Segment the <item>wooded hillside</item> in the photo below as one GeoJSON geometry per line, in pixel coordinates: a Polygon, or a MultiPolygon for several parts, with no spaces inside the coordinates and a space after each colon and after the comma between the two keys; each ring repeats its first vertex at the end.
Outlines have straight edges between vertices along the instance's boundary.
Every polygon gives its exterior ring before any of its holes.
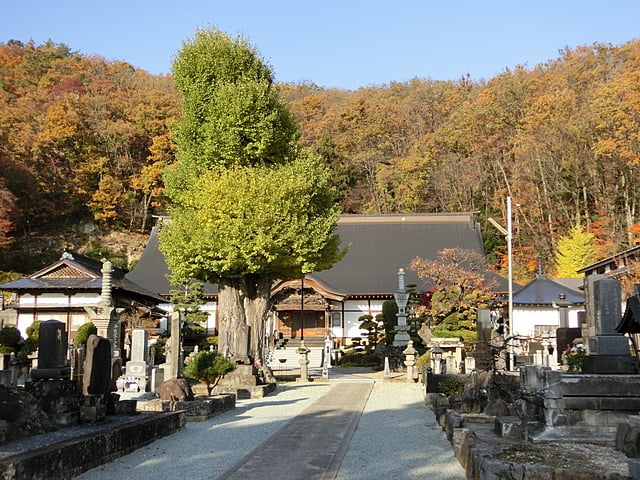
{"type": "MultiPolygon", "coordinates": [[[[488,251],[498,263],[504,239],[485,219],[492,217],[505,226],[505,198],[512,196],[516,278],[529,279],[540,254],[548,271],[553,270],[553,257],[559,239],[579,223],[596,236],[600,258],[633,245],[639,214],[640,186],[636,184],[640,162],[640,40],[620,46],[596,45],[563,51],[556,60],[530,68],[519,67],[482,83],[463,78],[453,83],[424,79],[347,91],[320,88],[311,84],[277,86],[300,125],[301,143],[320,154],[334,175],[344,213],[368,213],[477,211],[486,233],[488,251]]],[[[170,126],[178,118],[178,96],[170,76],[156,77],[125,63],[76,54],[68,46],[51,43],[40,45],[10,41],[0,46],[0,270],[32,270],[23,246],[37,237],[52,236],[59,242],[88,241],[76,226],[96,222],[102,231],[147,232],[152,223],[151,215],[164,213],[161,170],[175,159],[170,126]]]]}

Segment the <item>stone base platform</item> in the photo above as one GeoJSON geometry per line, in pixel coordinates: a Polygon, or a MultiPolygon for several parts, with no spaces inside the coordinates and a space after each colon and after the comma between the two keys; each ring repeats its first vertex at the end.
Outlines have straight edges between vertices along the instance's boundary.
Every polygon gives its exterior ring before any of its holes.
{"type": "Polygon", "coordinates": [[[185,411],[186,421],[205,421],[217,414],[226,411],[234,409],[236,397],[229,394],[212,397],[197,397],[192,401],[176,401],[174,402],[165,400],[157,399],[139,403],[139,407],[142,411],[153,412],[185,411]]]}
{"type": "MultiPolygon", "coordinates": [[[[213,389],[213,393],[217,395],[233,394],[238,399],[255,399],[262,398],[273,392],[277,389],[277,385],[274,382],[269,384],[250,386],[217,386],[213,389]]],[[[196,393],[194,389],[194,394],[196,393]]]]}
{"type": "Polygon", "coordinates": [[[0,477],[4,480],[70,480],[86,471],[125,455],[154,441],[184,428],[186,423],[184,411],[153,414],[141,414],[123,417],[108,417],[103,423],[86,426],[63,428],[58,431],[31,437],[4,445],[0,457],[0,477]]]}

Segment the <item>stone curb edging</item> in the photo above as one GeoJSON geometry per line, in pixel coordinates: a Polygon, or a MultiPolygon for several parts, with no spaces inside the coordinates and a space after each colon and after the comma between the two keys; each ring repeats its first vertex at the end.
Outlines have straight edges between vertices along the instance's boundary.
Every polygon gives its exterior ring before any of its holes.
{"type": "Polygon", "coordinates": [[[98,433],[92,433],[7,457],[0,462],[0,479],[5,480],[68,480],[90,469],[109,462],[119,457],[127,454],[158,439],[171,434],[185,427],[186,417],[183,411],[165,413],[143,414],[143,418],[137,419],[98,433]]]}

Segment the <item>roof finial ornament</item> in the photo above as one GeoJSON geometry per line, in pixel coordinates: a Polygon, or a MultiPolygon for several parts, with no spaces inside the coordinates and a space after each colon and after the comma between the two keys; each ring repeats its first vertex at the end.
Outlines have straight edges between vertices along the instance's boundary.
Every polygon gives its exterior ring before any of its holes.
{"type": "Polygon", "coordinates": [[[74,260],[74,258],[71,252],[68,251],[66,245],[63,249],[63,254],[62,252],[61,260],[74,260]]]}
{"type": "Polygon", "coordinates": [[[540,276],[544,275],[542,260],[542,256],[540,255],[538,255],[538,276],[540,276]]]}

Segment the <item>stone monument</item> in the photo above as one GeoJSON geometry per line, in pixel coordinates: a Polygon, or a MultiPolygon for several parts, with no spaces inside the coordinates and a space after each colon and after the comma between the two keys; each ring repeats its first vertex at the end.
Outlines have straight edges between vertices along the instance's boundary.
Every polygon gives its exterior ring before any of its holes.
{"type": "Polygon", "coordinates": [[[132,332],[131,349],[131,359],[125,364],[125,378],[123,382],[124,391],[139,392],[143,392],[147,391],[147,386],[150,375],[150,367],[148,361],[148,334],[146,330],[140,329],[134,329],[132,332]]]}
{"type": "Polygon", "coordinates": [[[300,374],[300,382],[307,382],[309,379],[308,372],[308,368],[309,360],[308,356],[310,349],[305,345],[304,340],[301,340],[299,347],[297,349],[297,353],[299,354],[300,374]]]}
{"type": "Polygon", "coordinates": [[[406,347],[410,339],[408,331],[408,326],[406,322],[406,311],[405,309],[408,302],[409,295],[406,291],[404,277],[404,269],[400,268],[398,272],[398,291],[394,295],[395,300],[398,307],[398,312],[397,314],[398,322],[393,342],[393,347],[406,347]]]}
{"type": "Polygon", "coordinates": [[[83,385],[84,402],[80,409],[81,422],[85,423],[92,422],[98,422],[104,419],[107,413],[115,413],[115,404],[111,396],[112,384],[111,344],[106,338],[91,334],[87,339],[85,360],[82,385],[83,385]]]}
{"type": "Polygon", "coordinates": [[[68,426],[77,425],[80,421],[80,410],[83,400],[83,396],[77,392],[76,383],[71,378],[71,368],[67,360],[68,338],[64,323],[54,320],[49,320],[41,323],[39,327],[38,350],[38,367],[30,371],[33,381],[26,385],[28,391],[39,399],[40,406],[58,426],[68,426]]]}
{"type": "Polygon", "coordinates": [[[416,370],[416,360],[418,352],[414,347],[412,340],[409,340],[406,349],[402,352],[405,357],[404,363],[407,368],[406,379],[407,382],[412,382],[418,378],[418,374],[416,370]]]}
{"type": "Polygon", "coordinates": [[[113,304],[112,293],[112,281],[113,267],[111,261],[104,261],[102,270],[101,299],[96,310],[92,312],[92,321],[96,326],[98,335],[109,340],[112,356],[120,356],[120,333],[119,316],[113,304]]]}
{"type": "Polygon", "coordinates": [[[38,348],[38,359],[37,368],[31,370],[31,377],[34,379],[70,379],[71,373],[71,368],[67,360],[68,340],[68,336],[64,324],[56,320],[48,320],[42,322],[39,327],[38,348]]]}
{"type": "Polygon", "coordinates": [[[109,341],[105,338],[92,334],[87,338],[85,361],[83,379],[83,394],[88,395],[109,395],[111,391],[111,353],[109,341]]]}
{"type": "Polygon", "coordinates": [[[587,277],[587,282],[588,320],[587,327],[583,333],[587,350],[582,369],[583,373],[602,374],[630,374],[637,373],[637,365],[630,353],[629,339],[615,330],[621,319],[621,287],[619,281],[611,278],[594,275],[595,278],[587,277]]]}

